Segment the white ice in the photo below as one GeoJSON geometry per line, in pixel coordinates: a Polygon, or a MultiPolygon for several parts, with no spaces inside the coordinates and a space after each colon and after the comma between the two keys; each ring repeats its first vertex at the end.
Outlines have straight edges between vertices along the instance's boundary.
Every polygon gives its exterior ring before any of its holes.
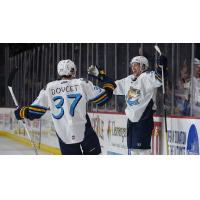
{"type": "MultiPolygon", "coordinates": [[[[35,153],[33,149],[34,148],[32,148],[28,146],[26,146],[17,142],[5,137],[0,137],[0,155],[35,155],[35,153]]],[[[41,155],[47,155],[48,153],[42,151],[38,151],[38,154],[41,155]]]]}

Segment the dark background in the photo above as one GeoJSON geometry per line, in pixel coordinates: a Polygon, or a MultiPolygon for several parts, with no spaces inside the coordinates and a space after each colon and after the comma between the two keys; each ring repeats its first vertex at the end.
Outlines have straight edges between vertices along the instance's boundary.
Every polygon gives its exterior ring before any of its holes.
{"type": "MultiPolygon", "coordinates": [[[[37,96],[39,91],[50,81],[57,79],[57,64],[60,59],[72,59],[78,67],[77,77],[87,78],[87,68],[92,64],[105,67],[108,75],[114,79],[120,79],[126,77],[130,72],[129,64],[132,57],[139,55],[139,50],[142,46],[142,54],[148,58],[151,66],[155,65],[152,60],[155,55],[154,43],[66,43],[5,43],[0,45],[0,107],[14,107],[13,100],[12,100],[7,88],[7,81],[8,75],[17,63],[21,68],[21,70],[17,76],[13,87],[15,94],[21,105],[29,105],[37,96]],[[21,61],[25,59],[25,63],[21,61]]],[[[175,95],[177,84],[180,78],[180,73],[183,63],[186,64],[190,74],[192,67],[192,53],[194,57],[200,59],[200,44],[182,43],[160,43],[159,46],[168,59],[168,82],[169,92],[167,101],[168,109],[168,114],[177,114],[175,111],[175,95]]],[[[110,110],[113,111],[123,112],[125,106],[124,97],[117,96],[119,97],[113,97],[113,101],[106,105],[104,111],[110,110]]],[[[158,114],[162,113],[162,89],[159,87],[158,94],[158,114]]],[[[96,111],[99,109],[95,106],[90,109],[96,111]]]]}

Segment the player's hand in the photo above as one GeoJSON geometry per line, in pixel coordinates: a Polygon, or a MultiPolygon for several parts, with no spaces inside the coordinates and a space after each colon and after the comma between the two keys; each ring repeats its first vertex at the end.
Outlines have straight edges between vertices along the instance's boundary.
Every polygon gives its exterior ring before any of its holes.
{"type": "Polygon", "coordinates": [[[88,74],[92,76],[98,77],[99,75],[99,70],[96,66],[92,65],[88,68],[88,74]]]}

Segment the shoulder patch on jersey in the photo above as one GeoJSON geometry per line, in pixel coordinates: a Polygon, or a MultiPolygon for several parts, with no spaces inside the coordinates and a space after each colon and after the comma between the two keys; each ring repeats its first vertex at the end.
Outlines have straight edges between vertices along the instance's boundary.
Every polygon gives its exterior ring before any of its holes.
{"type": "Polygon", "coordinates": [[[68,80],[64,80],[60,83],[63,84],[68,82],[68,80]]]}

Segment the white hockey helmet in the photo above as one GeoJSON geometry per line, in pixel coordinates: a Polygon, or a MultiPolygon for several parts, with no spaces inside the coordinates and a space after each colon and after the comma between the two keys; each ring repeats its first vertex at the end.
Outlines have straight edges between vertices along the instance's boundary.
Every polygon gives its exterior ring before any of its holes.
{"type": "Polygon", "coordinates": [[[57,67],[57,71],[60,77],[61,76],[70,76],[75,77],[76,75],[76,70],[77,72],[76,66],[73,61],[72,61],[69,59],[65,60],[61,60],[58,64],[57,67]]]}
{"type": "Polygon", "coordinates": [[[142,56],[137,56],[132,58],[130,64],[132,68],[132,65],[136,63],[140,64],[140,68],[142,72],[148,69],[149,65],[148,60],[146,57],[142,56]]]}
{"type": "Polygon", "coordinates": [[[200,67],[200,60],[198,58],[194,58],[194,63],[193,61],[194,65],[199,65],[200,67]]]}

